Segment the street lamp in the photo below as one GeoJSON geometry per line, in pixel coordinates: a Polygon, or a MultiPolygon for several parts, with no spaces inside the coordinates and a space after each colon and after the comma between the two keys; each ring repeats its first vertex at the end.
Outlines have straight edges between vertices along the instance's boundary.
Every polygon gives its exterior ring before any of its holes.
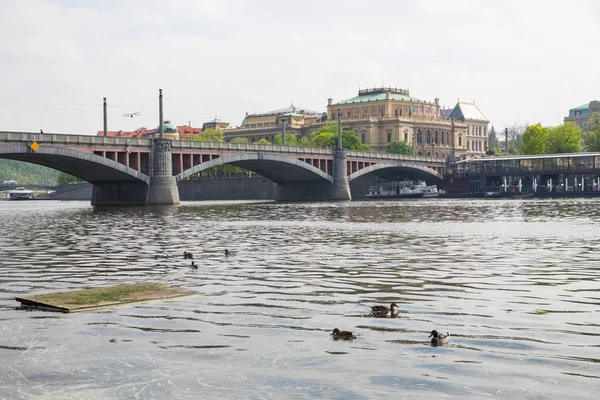
{"type": "Polygon", "coordinates": [[[280,117],[282,117],[282,124],[283,128],[282,139],[282,145],[285,146],[285,134],[286,136],[285,127],[285,114],[284,114],[280,117]]]}

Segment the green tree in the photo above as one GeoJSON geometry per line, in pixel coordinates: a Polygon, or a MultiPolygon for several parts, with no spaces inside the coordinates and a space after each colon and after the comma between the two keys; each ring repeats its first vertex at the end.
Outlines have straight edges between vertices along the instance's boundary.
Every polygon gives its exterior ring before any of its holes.
{"type": "Polygon", "coordinates": [[[64,172],[60,172],[57,178],[57,183],[60,184],[72,184],[82,182],[82,180],[74,176],[68,174],[64,172]]]}
{"type": "Polygon", "coordinates": [[[253,143],[256,144],[270,144],[268,145],[273,144],[265,138],[261,138],[257,141],[253,143]]]}
{"type": "Polygon", "coordinates": [[[310,142],[312,146],[321,148],[330,147],[334,146],[337,142],[337,133],[329,132],[321,132],[323,133],[314,134],[311,139],[310,142]]]}
{"type": "MultiPolygon", "coordinates": [[[[326,124],[322,126],[312,134],[311,143],[314,147],[329,147],[337,145],[338,129],[337,123],[332,123],[330,124],[326,124]]],[[[362,151],[367,151],[371,148],[367,145],[362,143],[360,139],[353,130],[342,129],[342,147],[346,149],[362,151]]]]}
{"type": "Polygon", "coordinates": [[[405,141],[391,140],[386,146],[386,151],[390,153],[403,154],[413,154],[413,150],[412,146],[408,144],[409,143],[405,141]]]}
{"type": "Polygon", "coordinates": [[[211,142],[224,142],[224,135],[222,130],[216,129],[207,129],[203,131],[198,135],[189,135],[188,140],[196,141],[211,142]]]}
{"type": "MultiPolygon", "coordinates": [[[[294,146],[298,145],[298,140],[295,134],[289,133],[290,132],[286,133],[286,146],[294,146]]],[[[278,135],[273,139],[272,144],[277,145],[281,145],[282,143],[281,135],[278,135]]]]}
{"type": "Polygon", "coordinates": [[[303,136],[298,139],[298,146],[309,147],[311,146],[310,140],[307,136],[303,136]]]}
{"type": "Polygon", "coordinates": [[[592,152],[600,152],[600,113],[597,112],[592,114],[590,118],[590,131],[585,133],[584,135],[585,151],[592,152]]]}
{"type": "Polygon", "coordinates": [[[528,126],[523,134],[523,144],[521,149],[523,154],[547,154],[549,135],[550,137],[550,130],[542,126],[540,122],[537,124],[528,126]]]}
{"type": "Polygon", "coordinates": [[[551,154],[554,153],[576,153],[581,151],[582,133],[581,129],[573,122],[567,122],[563,124],[550,129],[550,133],[548,137],[548,143],[547,152],[551,154]]]}
{"type": "Polygon", "coordinates": [[[231,139],[230,143],[245,143],[245,144],[249,143],[249,141],[247,137],[236,137],[232,139],[231,139]]]}

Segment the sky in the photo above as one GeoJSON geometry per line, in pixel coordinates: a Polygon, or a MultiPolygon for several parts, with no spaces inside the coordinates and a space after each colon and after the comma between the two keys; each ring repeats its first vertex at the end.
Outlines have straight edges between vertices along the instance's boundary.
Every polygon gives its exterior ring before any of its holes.
{"type": "Polygon", "coordinates": [[[150,0],[0,0],[0,131],[52,132],[94,135],[103,128],[102,98],[108,98],[108,130],[132,130],[142,127],[155,128],[158,124],[158,90],[164,90],[164,120],[199,127],[216,116],[237,127],[247,113],[264,112],[293,105],[305,109],[325,111],[329,96],[336,102],[356,96],[359,89],[386,86],[409,89],[411,96],[428,101],[439,98],[441,104],[451,108],[459,100],[475,103],[497,131],[514,124],[541,123],[545,125],[560,125],[570,109],[600,98],[600,80],[597,73],[600,62],[600,2],[589,0],[554,1],[550,0],[418,0],[306,1],[150,0]]]}

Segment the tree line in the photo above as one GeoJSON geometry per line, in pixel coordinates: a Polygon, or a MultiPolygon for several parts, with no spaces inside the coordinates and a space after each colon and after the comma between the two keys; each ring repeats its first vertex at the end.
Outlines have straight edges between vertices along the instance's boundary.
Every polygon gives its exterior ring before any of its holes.
{"type": "MultiPolygon", "coordinates": [[[[600,152],[600,113],[594,113],[589,120],[590,128],[589,132],[584,133],[578,125],[573,122],[569,122],[556,126],[544,126],[540,123],[529,125],[513,125],[507,128],[508,144],[508,154],[521,154],[526,155],[572,153],[577,153],[582,151],[589,152],[600,152]]],[[[496,133],[491,133],[489,137],[489,149],[491,154],[502,154],[498,137],[496,133]]]]}

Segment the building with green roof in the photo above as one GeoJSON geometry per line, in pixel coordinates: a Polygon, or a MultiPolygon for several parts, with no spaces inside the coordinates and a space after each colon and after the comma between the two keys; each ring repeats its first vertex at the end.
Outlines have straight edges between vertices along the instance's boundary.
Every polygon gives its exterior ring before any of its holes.
{"type": "Polygon", "coordinates": [[[581,128],[583,132],[588,132],[590,129],[590,117],[596,113],[600,113],[600,101],[595,100],[586,104],[573,108],[569,110],[569,115],[564,118],[564,122],[574,122],[581,128]]]}

